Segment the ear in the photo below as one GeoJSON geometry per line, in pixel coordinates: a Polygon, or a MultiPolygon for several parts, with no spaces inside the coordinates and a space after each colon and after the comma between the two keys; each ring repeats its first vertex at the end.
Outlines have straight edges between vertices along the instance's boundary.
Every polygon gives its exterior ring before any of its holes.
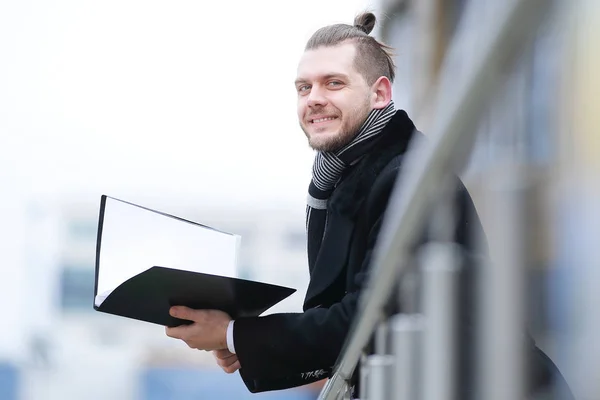
{"type": "Polygon", "coordinates": [[[392,85],[389,79],[385,76],[381,76],[373,85],[371,89],[372,95],[372,108],[377,109],[382,109],[388,106],[392,98],[392,85]]]}

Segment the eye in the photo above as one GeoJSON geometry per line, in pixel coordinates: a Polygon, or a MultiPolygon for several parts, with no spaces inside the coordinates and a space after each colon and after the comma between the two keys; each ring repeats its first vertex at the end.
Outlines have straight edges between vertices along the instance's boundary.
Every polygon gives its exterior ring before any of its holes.
{"type": "Polygon", "coordinates": [[[335,80],[327,83],[328,86],[333,88],[337,88],[343,85],[343,82],[335,80]]]}
{"type": "Polygon", "coordinates": [[[309,89],[310,91],[310,85],[306,84],[299,86],[297,88],[298,93],[301,94],[307,92],[309,89]]]}

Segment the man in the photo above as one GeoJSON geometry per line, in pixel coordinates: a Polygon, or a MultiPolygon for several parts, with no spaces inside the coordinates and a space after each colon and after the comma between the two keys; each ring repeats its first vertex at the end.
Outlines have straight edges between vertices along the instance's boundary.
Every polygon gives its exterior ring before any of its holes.
{"type": "MultiPolygon", "coordinates": [[[[312,36],[299,63],[296,82],[299,121],[311,147],[317,151],[309,190],[307,211],[308,253],[310,281],[305,300],[303,313],[276,314],[233,321],[226,313],[214,310],[193,310],[182,307],[172,307],[172,316],[193,321],[191,325],[167,329],[167,335],[184,340],[192,348],[215,351],[218,363],[227,373],[238,371],[251,392],[282,389],[310,383],[329,376],[348,333],[384,214],[404,153],[415,133],[415,126],[404,111],[395,111],[392,99],[392,84],[394,77],[394,64],[387,48],[369,35],[375,24],[375,16],[369,12],[356,17],[354,26],[340,24],[322,28],[312,36]]],[[[459,183],[457,192],[458,218],[455,238],[467,251],[476,248],[468,240],[470,229],[480,229],[480,223],[466,190],[459,183]]],[[[544,365],[532,386],[538,387],[547,382],[551,367],[544,365]]],[[[469,304],[469,274],[464,274],[461,297],[463,306],[469,304]]],[[[472,325],[466,307],[462,307],[464,327],[472,325]]],[[[460,388],[468,393],[468,383],[460,388]]],[[[463,359],[466,372],[469,362],[463,359]]]]}

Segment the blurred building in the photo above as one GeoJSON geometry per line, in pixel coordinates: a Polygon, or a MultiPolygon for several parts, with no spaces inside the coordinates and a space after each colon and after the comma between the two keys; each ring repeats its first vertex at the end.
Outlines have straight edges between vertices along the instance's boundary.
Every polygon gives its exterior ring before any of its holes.
{"type": "MultiPolygon", "coordinates": [[[[10,321],[10,335],[3,335],[0,339],[8,363],[0,365],[0,393],[3,399],[36,400],[97,399],[113,398],[138,400],[203,398],[210,399],[233,398],[242,399],[249,394],[238,375],[228,376],[219,369],[210,353],[189,350],[185,343],[166,337],[163,327],[93,311],[95,258],[99,204],[99,197],[97,203],[74,200],[62,202],[45,202],[38,199],[23,199],[22,207],[9,213],[15,221],[10,225],[27,227],[23,235],[12,235],[15,242],[10,268],[11,280],[4,280],[4,296],[12,300],[14,316],[10,321]]],[[[308,280],[308,271],[306,266],[304,209],[283,206],[233,209],[225,206],[195,206],[193,199],[186,199],[185,203],[166,199],[158,201],[154,198],[150,203],[159,210],[242,236],[239,267],[239,277],[268,282],[296,288],[297,292],[265,313],[281,311],[300,312],[308,280]]],[[[257,396],[272,399],[311,399],[315,392],[301,389],[257,396]]]]}

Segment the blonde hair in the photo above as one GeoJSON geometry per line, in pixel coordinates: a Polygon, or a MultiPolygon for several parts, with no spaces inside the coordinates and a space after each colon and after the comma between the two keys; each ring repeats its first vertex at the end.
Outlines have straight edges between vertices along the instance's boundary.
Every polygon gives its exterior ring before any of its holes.
{"type": "Polygon", "coordinates": [[[323,27],[316,31],[308,41],[304,50],[311,50],[323,47],[329,47],[338,45],[348,41],[354,43],[356,48],[356,54],[354,62],[356,68],[363,76],[368,84],[371,85],[381,76],[386,76],[392,83],[395,77],[395,65],[390,47],[378,41],[373,37],[369,35],[375,26],[376,18],[374,14],[369,12],[365,12],[357,16],[354,21],[354,25],[340,24],[336,24],[323,27]]]}

